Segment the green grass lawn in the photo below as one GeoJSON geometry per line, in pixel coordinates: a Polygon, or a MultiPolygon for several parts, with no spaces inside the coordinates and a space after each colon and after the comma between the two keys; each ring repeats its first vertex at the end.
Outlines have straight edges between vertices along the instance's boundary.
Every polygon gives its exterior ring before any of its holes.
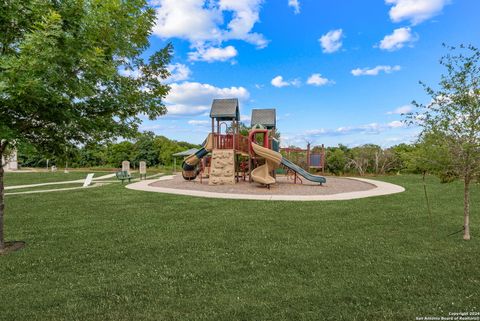
{"type": "Polygon", "coordinates": [[[0,258],[0,320],[415,320],[416,316],[447,316],[449,312],[480,311],[480,232],[479,185],[472,188],[472,238],[470,242],[463,241],[460,233],[446,236],[462,228],[462,186],[460,182],[441,186],[436,178],[428,178],[433,212],[433,225],[426,212],[420,176],[394,176],[381,179],[405,186],[407,191],[400,194],[348,201],[324,202],[284,202],[216,200],[134,191],[117,184],[83,190],[6,197],[6,239],[27,241],[27,248],[0,258]]]}
{"type": "Polygon", "coordinates": [[[85,179],[88,173],[95,173],[95,177],[99,177],[106,174],[110,174],[113,172],[109,172],[81,171],[70,171],[69,173],[65,173],[60,170],[56,172],[6,172],[4,177],[5,185],[6,186],[24,185],[45,183],[67,181],[82,179],[85,179]]]}

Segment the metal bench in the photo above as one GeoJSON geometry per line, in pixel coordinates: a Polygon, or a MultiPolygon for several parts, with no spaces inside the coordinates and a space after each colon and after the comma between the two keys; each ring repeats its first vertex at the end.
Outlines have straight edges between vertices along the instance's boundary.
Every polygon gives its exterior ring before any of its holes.
{"type": "Polygon", "coordinates": [[[128,172],[129,171],[119,171],[115,173],[117,174],[116,175],[117,179],[121,180],[122,184],[126,179],[129,183],[131,181],[132,177],[128,172]]]}

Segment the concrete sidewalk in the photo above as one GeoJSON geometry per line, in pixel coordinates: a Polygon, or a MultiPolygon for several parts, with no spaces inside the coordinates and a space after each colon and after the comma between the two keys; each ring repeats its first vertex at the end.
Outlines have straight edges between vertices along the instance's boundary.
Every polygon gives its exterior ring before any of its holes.
{"type": "Polygon", "coordinates": [[[80,187],[62,188],[55,189],[37,190],[32,191],[16,192],[11,192],[5,193],[5,196],[15,195],[28,194],[45,193],[49,192],[68,191],[72,190],[85,189],[99,187],[105,185],[109,184],[108,183],[104,184],[105,183],[96,183],[85,187],[81,186],[80,187]]]}
{"type": "MultiPolygon", "coordinates": [[[[82,183],[86,180],[84,179],[77,179],[79,180],[65,181],[56,182],[42,183],[25,185],[9,186],[8,186],[4,188],[5,190],[18,189],[35,187],[42,186],[57,185],[61,185],[73,183],[82,183]]],[[[93,177],[93,181],[101,180],[110,178],[115,177],[115,173],[111,174],[109,174],[94,178],[93,177]]]]}
{"type": "Polygon", "coordinates": [[[149,186],[150,184],[156,181],[173,179],[174,176],[170,175],[159,178],[161,179],[146,180],[126,185],[126,188],[134,190],[172,194],[188,196],[202,197],[211,198],[230,199],[261,200],[278,201],[321,201],[344,200],[348,200],[399,193],[406,190],[401,186],[376,180],[349,177],[349,179],[358,180],[374,185],[376,187],[370,190],[324,195],[267,195],[245,194],[222,193],[201,191],[197,190],[186,190],[170,188],[149,186]]]}

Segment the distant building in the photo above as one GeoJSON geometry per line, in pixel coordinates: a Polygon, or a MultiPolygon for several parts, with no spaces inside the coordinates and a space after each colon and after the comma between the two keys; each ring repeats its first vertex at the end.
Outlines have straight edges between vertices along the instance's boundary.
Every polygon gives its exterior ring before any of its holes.
{"type": "Polygon", "coordinates": [[[13,171],[18,170],[17,152],[15,149],[12,154],[7,157],[6,158],[2,156],[1,162],[5,171],[13,171]]]}

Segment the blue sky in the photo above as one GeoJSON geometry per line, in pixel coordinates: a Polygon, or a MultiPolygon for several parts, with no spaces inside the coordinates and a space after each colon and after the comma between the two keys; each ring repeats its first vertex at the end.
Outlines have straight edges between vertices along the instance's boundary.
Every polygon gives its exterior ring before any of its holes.
{"type": "Polygon", "coordinates": [[[480,47],[480,1],[474,0],[263,0],[151,0],[150,4],[157,10],[157,20],[151,40],[151,46],[146,55],[170,42],[174,44],[175,54],[170,68],[172,75],[168,80],[172,89],[166,100],[168,114],[154,121],[145,120],[141,128],[178,140],[200,143],[209,131],[208,113],[212,99],[236,97],[240,99],[240,108],[243,120],[248,124],[251,108],[277,108],[278,128],[282,135],[282,145],[305,146],[307,142],[334,146],[340,143],[352,146],[368,143],[375,143],[385,147],[414,140],[419,129],[404,127],[400,112],[409,112],[412,99],[423,103],[429,101],[418,81],[436,85],[443,70],[437,61],[445,52],[442,43],[453,45],[467,42],[480,47]]]}

